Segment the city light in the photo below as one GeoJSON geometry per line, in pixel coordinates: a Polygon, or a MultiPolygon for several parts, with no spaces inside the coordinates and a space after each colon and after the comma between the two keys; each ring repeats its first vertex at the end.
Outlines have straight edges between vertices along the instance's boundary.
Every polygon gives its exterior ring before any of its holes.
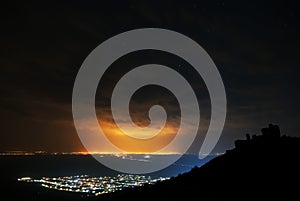
{"type": "Polygon", "coordinates": [[[110,193],[127,188],[132,188],[138,186],[142,186],[146,184],[152,185],[158,181],[163,181],[169,179],[168,177],[153,179],[149,176],[124,174],[120,174],[114,177],[107,176],[99,177],[91,177],[87,175],[68,176],[60,177],[53,177],[51,178],[47,177],[43,177],[40,179],[36,179],[29,177],[23,177],[18,179],[18,181],[25,182],[36,183],[40,183],[42,187],[63,191],[76,192],[88,194],[97,196],[106,193],[110,193]]]}

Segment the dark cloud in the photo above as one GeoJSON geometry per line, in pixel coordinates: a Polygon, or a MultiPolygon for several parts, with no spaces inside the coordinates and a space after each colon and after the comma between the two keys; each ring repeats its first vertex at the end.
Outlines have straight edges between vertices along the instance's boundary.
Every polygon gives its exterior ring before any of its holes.
{"type": "MultiPolygon", "coordinates": [[[[204,2],[192,1],[153,1],[149,2],[137,1],[102,2],[98,1],[37,1],[12,3],[1,6],[0,11],[1,30],[0,35],[0,95],[1,124],[2,128],[0,146],[0,151],[19,149],[33,150],[42,149],[52,151],[75,151],[83,149],[72,122],[71,99],[73,84],[80,66],[87,55],[100,43],[112,36],[131,29],[147,27],[158,27],[175,30],[190,37],[199,43],[209,54],[217,65],[225,85],[228,99],[228,113],[224,132],[216,150],[221,151],[232,146],[233,139],[243,136],[245,132],[259,132],[259,128],[270,122],[278,123],[282,128],[283,132],[290,135],[298,135],[299,108],[300,96],[298,92],[299,81],[298,54],[300,50],[299,25],[297,7],[288,1],[244,2],[226,2],[221,0],[204,2]]],[[[158,57],[157,53],[145,54],[129,57],[121,64],[125,66],[137,65],[150,60],[172,65],[188,77],[197,93],[204,124],[204,132],[210,116],[210,105],[206,88],[200,77],[195,77],[184,62],[170,56],[158,57]],[[179,64],[185,68],[179,68],[179,64]]],[[[132,111],[141,124],[144,117],[139,111],[139,103],[152,103],[147,94],[151,94],[151,88],[147,93],[136,97],[133,103],[137,109],[132,111]]],[[[177,118],[176,105],[171,96],[161,96],[173,118],[177,118]]],[[[101,111],[108,112],[109,93],[97,98],[97,105],[101,111]]],[[[120,71],[116,70],[106,76],[108,85],[104,92],[112,89],[109,83],[115,82],[120,71]]]]}

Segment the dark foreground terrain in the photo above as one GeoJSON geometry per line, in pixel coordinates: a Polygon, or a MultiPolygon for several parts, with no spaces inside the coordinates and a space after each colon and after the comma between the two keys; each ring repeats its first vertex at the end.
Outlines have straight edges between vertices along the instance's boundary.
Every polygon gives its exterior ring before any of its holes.
{"type": "Polygon", "coordinates": [[[268,128],[263,128],[261,136],[255,136],[246,135],[246,140],[237,140],[235,143],[236,148],[227,152],[223,155],[215,158],[200,168],[196,167],[189,172],[157,185],[130,190],[103,196],[104,200],[139,200],[143,199],[152,200],[263,200],[270,200],[279,198],[283,200],[299,200],[300,164],[299,166],[300,139],[286,136],[281,136],[279,127],[270,124],[268,128]]]}

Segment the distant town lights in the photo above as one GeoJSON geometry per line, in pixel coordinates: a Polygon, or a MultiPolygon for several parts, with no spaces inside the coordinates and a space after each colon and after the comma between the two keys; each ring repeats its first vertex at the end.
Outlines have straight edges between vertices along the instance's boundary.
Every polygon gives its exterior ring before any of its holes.
{"type": "Polygon", "coordinates": [[[87,175],[68,176],[62,177],[57,177],[51,178],[43,177],[40,179],[34,179],[30,177],[23,177],[18,179],[18,181],[25,182],[37,183],[41,183],[41,186],[47,188],[63,191],[76,192],[94,195],[97,196],[106,193],[110,193],[127,188],[131,188],[137,186],[142,186],[146,184],[153,184],[159,181],[163,181],[169,179],[168,177],[163,178],[153,179],[149,176],[147,177],[143,175],[132,175],[120,174],[112,178],[108,176],[100,177],[90,177],[87,175]]]}

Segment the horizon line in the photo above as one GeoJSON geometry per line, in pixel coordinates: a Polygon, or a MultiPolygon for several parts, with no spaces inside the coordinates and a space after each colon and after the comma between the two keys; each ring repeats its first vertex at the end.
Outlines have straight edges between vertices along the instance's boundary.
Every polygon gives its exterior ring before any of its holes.
{"type": "MultiPolygon", "coordinates": [[[[74,152],[57,152],[37,151],[23,151],[18,150],[14,151],[0,151],[0,156],[7,155],[21,155],[19,156],[26,155],[113,155],[117,156],[134,155],[197,155],[197,153],[182,153],[184,154],[177,152],[133,152],[90,152],[86,151],[74,152]]],[[[208,155],[220,155],[225,153],[215,153],[213,154],[205,154],[208,155]]]]}

